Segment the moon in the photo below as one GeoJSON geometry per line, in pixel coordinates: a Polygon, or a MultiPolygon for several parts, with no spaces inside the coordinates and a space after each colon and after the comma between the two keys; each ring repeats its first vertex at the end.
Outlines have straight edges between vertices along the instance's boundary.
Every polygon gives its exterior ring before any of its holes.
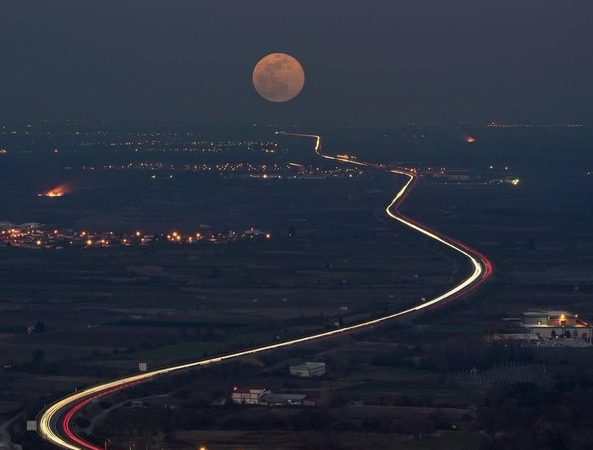
{"type": "Polygon", "coordinates": [[[303,67],[297,59],[287,54],[281,53],[272,53],[261,59],[256,65],[253,71],[253,85],[258,94],[268,101],[279,103],[287,102],[298,96],[301,92],[305,83],[305,73],[303,67]]]}

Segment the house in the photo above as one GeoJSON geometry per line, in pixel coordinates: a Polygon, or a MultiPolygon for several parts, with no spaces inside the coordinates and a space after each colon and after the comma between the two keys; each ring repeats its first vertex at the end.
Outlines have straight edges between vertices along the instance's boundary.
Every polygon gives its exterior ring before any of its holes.
{"type": "Polygon", "coordinates": [[[262,404],[262,397],[267,394],[271,394],[270,390],[266,388],[240,388],[236,386],[233,388],[231,397],[233,402],[238,404],[242,404],[257,405],[262,404]]]}
{"type": "Polygon", "coordinates": [[[234,387],[232,391],[232,401],[237,404],[248,405],[259,405],[272,407],[285,406],[316,406],[319,400],[313,396],[308,394],[286,393],[273,393],[270,389],[262,388],[244,388],[234,387]]]}
{"type": "Polygon", "coordinates": [[[523,322],[522,326],[527,330],[529,334],[534,334],[541,338],[581,338],[589,342],[591,341],[591,335],[592,327],[586,322],[579,318],[579,316],[567,311],[533,311],[523,313],[523,322]]]}

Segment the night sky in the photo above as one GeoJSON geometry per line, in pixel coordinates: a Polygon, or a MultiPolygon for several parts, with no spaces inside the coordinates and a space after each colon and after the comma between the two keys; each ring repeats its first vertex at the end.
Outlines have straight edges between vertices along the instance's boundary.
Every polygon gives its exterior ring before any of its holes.
{"type": "Polygon", "coordinates": [[[270,122],[275,120],[325,124],[361,123],[394,124],[415,121],[524,121],[592,123],[593,119],[593,3],[589,0],[355,0],[274,1],[264,0],[112,0],[92,1],[70,0],[36,1],[3,1],[0,17],[0,119],[79,118],[205,120],[213,118],[270,122]],[[288,104],[268,104],[253,91],[250,72],[261,56],[276,51],[292,54],[302,62],[307,73],[307,85],[299,98],[288,104]]]}

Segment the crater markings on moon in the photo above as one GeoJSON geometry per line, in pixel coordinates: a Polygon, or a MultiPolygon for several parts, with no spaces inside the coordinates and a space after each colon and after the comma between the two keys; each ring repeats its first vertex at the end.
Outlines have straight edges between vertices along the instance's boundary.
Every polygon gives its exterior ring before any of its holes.
{"type": "Polygon", "coordinates": [[[305,75],[303,67],[297,59],[287,54],[281,53],[272,53],[261,59],[254,68],[253,75],[253,85],[260,96],[269,101],[279,103],[290,101],[299,95],[303,88],[305,83],[305,75]]]}

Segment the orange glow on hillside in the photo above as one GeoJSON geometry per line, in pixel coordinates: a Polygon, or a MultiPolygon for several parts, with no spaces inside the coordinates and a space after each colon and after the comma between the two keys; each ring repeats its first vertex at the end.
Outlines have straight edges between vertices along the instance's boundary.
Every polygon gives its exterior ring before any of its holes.
{"type": "Polygon", "coordinates": [[[43,197],[48,197],[52,198],[57,197],[61,197],[65,195],[68,191],[65,185],[61,185],[51,189],[48,191],[38,194],[38,196],[43,197]]]}

